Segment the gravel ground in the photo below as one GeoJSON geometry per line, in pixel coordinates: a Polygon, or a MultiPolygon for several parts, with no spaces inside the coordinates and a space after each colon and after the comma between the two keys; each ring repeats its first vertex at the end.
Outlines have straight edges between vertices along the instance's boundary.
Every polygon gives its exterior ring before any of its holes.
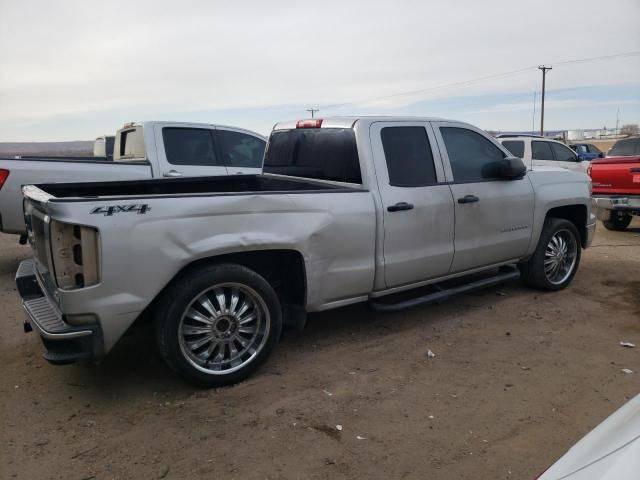
{"type": "Polygon", "coordinates": [[[5,311],[0,335],[0,478],[43,479],[187,478],[290,479],[358,478],[473,479],[533,479],[610,413],[640,391],[640,223],[637,218],[627,232],[608,232],[599,225],[593,248],[586,251],[575,282],[563,292],[544,294],[526,289],[517,282],[436,305],[393,314],[375,313],[360,305],[311,316],[305,332],[285,335],[270,361],[252,379],[233,387],[209,391],[190,388],[165,367],[155,351],[151,329],[144,325],[123,340],[100,366],[50,366],[41,357],[42,347],[36,335],[22,333],[23,316],[12,279],[18,264],[29,252],[11,236],[0,236],[0,303],[5,311]],[[636,350],[619,346],[623,339],[638,344],[636,350]],[[428,349],[437,355],[428,359],[428,349]]]}

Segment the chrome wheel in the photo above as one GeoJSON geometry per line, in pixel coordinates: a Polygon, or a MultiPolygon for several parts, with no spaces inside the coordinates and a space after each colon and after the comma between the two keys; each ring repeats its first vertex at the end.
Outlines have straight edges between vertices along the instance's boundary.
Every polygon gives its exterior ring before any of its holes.
{"type": "Polygon", "coordinates": [[[547,280],[554,285],[559,285],[566,281],[571,275],[575,267],[578,249],[577,241],[573,233],[568,230],[558,230],[551,238],[545,249],[544,265],[544,269],[547,280]]]}
{"type": "Polygon", "coordinates": [[[179,334],[180,348],[185,358],[197,369],[208,374],[221,375],[232,373],[249,364],[263,348],[268,339],[271,321],[268,308],[260,295],[248,286],[236,283],[223,283],[211,287],[197,295],[189,304],[182,315],[179,326],[179,334]]]}

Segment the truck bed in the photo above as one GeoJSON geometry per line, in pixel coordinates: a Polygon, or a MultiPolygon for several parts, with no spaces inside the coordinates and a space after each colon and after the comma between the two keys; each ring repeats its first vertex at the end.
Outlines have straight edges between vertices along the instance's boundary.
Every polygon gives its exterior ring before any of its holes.
{"type": "Polygon", "coordinates": [[[28,160],[61,162],[72,161],[95,162],[113,162],[106,157],[92,156],[71,156],[49,155],[16,155],[14,156],[6,156],[0,157],[0,160],[28,160]]]}
{"type": "Polygon", "coordinates": [[[50,201],[79,201],[104,197],[115,198],[121,197],[134,198],[143,198],[153,196],[173,196],[224,195],[250,193],[276,193],[299,192],[309,193],[316,192],[359,191],[363,190],[325,182],[293,178],[287,178],[275,175],[264,174],[260,175],[244,175],[201,177],[102,182],[41,184],[36,187],[53,197],[50,201]]]}

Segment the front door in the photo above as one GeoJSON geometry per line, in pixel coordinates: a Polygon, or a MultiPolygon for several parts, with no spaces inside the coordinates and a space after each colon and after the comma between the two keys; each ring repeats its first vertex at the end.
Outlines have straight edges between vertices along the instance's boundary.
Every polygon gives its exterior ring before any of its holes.
{"type": "Polygon", "coordinates": [[[266,144],[265,140],[256,136],[244,132],[223,127],[217,127],[216,132],[217,145],[219,146],[219,153],[225,166],[230,175],[237,174],[261,174],[263,159],[266,144]]]}
{"type": "Polygon", "coordinates": [[[455,204],[455,253],[450,273],[455,273],[521,258],[527,250],[532,233],[534,202],[533,188],[528,177],[517,180],[505,180],[493,177],[495,171],[491,166],[509,155],[484,133],[469,126],[450,122],[439,122],[435,125],[437,138],[444,159],[451,182],[450,186],[455,204]]]}
{"type": "Polygon", "coordinates": [[[384,243],[383,247],[385,284],[389,288],[409,284],[445,275],[449,272],[453,256],[454,210],[450,188],[446,183],[443,166],[436,145],[432,130],[428,122],[374,122],[370,129],[376,175],[382,203],[382,219],[384,227],[384,243]]]}

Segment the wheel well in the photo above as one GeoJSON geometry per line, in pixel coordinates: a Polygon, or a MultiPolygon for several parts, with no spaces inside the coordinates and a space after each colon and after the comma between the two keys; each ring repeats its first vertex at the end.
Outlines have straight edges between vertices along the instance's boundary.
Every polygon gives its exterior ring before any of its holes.
{"type": "Polygon", "coordinates": [[[261,250],[219,255],[196,260],[185,266],[172,278],[143,311],[133,324],[144,323],[154,320],[157,303],[168,287],[178,278],[203,265],[221,263],[233,263],[245,266],[264,277],[272,285],[283,305],[284,321],[286,325],[301,329],[306,321],[305,309],[306,299],[306,274],[303,256],[298,251],[290,250],[261,250]]]}
{"type": "Polygon", "coordinates": [[[547,213],[546,217],[560,218],[565,219],[571,222],[576,226],[581,238],[581,243],[583,247],[586,245],[587,237],[587,232],[586,228],[587,220],[587,208],[583,205],[569,205],[567,206],[563,206],[550,209],[547,213]]]}
{"type": "Polygon", "coordinates": [[[204,258],[195,261],[182,268],[174,278],[184,274],[193,269],[205,264],[220,263],[233,263],[245,266],[262,276],[270,283],[281,299],[283,303],[304,307],[306,298],[306,277],[303,257],[299,252],[292,250],[260,250],[227,254],[204,258]]]}

